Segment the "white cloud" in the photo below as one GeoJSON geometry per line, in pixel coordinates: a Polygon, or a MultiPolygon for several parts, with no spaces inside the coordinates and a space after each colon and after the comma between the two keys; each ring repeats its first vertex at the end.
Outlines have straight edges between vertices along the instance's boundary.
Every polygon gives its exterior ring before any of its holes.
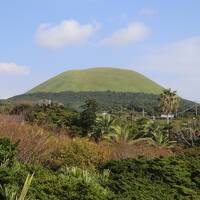
{"type": "Polygon", "coordinates": [[[146,38],[150,33],[151,32],[149,28],[144,25],[143,23],[139,22],[136,22],[129,24],[126,28],[122,28],[115,32],[110,36],[106,38],[105,38],[101,41],[101,45],[109,46],[113,47],[117,47],[126,46],[132,44],[133,44],[146,38]]]}
{"type": "Polygon", "coordinates": [[[155,74],[152,76],[156,77],[157,81],[168,87],[172,87],[173,89],[177,89],[180,93],[182,95],[187,98],[200,101],[200,95],[199,91],[200,85],[200,58],[199,54],[200,50],[200,36],[197,36],[171,44],[158,48],[157,48],[147,56],[144,56],[142,60],[139,65],[142,69],[147,71],[150,74],[155,74]]]}
{"type": "Polygon", "coordinates": [[[30,71],[29,68],[24,66],[18,65],[14,63],[0,63],[0,74],[15,74],[19,75],[20,74],[24,75],[29,74],[30,71]]]}
{"type": "Polygon", "coordinates": [[[72,19],[73,20],[66,20],[57,25],[53,26],[52,26],[48,24],[41,24],[38,29],[36,35],[36,40],[37,44],[41,47],[53,49],[60,48],[70,45],[75,45],[86,42],[92,35],[96,30],[97,29],[96,25],[90,24],[86,24],[82,25],[78,22],[72,19]]]}
{"type": "Polygon", "coordinates": [[[139,11],[139,15],[144,16],[150,16],[150,17],[155,15],[156,14],[155,10],[154,10],[150,8],[143,8],[139,11]]]}

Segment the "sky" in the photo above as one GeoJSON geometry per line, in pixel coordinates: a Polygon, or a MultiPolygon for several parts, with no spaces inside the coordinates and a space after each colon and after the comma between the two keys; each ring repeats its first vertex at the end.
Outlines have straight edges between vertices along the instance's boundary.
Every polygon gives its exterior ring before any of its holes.
{"type": "Polygon", "coordinates": [[[165,87],[177,90],[179,95],[185,98],[196,101],[200,101],[200,20],[200,0],[150,0],[47,0],[0,0],[0,98],[5,98],[24,93],[40,83],[66,70],[81,69],[92,67],[115,67],[131,69],[140,72],[165,87]]]}

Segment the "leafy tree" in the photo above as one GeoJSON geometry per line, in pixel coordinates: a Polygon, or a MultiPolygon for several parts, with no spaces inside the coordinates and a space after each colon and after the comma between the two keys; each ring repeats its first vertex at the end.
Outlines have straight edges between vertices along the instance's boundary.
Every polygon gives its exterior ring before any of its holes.
{"type": "Polygon", "coordinates": [[[50,127],[58,129],[58,130],[64,128],[66,129],[71,128],[71,127],[76,125],[79,116],[78,113],[73,110],[63,106],[56,103],[53,103],[49,104],[42,104],[40,105],[38,104],[33,107],[31,111],[27,112],[25,116],[25,120],[31,123],[35,123],[39,125],[46,125],[50,127]]]}
{"type": "Polygon", "coordinates": [[[177,92],[175,91],[170,90],[172,89],[166,89],[168,90],[164,90],[162,94],[160,96],[160,106],[162,110],[163,113],[167,115],[167,123],[169,123],[169,117],[171,113],[172,115],[172,113],[177,111],[179,103],[179,99],[177,95],[177,92]]]}
{"type": "Polygon", "coordinates": [[[82,107],[83,110],[82,111],[80,114],[80,124],[83,130],[83,135],[87,135],[89,131],[91,131],[93,126],[95,123],[97,115],[96,115],[98,108],[98,107],[97,103],[95,99],[89,99],[87,100],[86,100],[84,105],[82,107]]]}

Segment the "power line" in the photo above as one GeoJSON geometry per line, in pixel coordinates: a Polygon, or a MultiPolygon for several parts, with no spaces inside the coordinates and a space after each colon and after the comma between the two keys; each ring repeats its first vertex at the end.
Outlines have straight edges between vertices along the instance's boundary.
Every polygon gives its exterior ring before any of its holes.
{"type": "Polygon", "coordinates": [[[183,114],[188,111],[194,109],[195,109],[195,114],[197,117],[198,113],[198,107],[200,107],[200,105],[197,103],[196,102],[194,106],[193,104],[193,106],[182,111],[177,113],[177,115],[183,114]]]}

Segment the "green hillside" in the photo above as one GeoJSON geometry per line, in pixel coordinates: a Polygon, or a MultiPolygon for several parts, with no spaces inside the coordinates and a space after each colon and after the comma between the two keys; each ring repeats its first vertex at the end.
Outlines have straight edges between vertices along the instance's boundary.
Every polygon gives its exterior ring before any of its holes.
{"type": "Polygon", "coordinates": [[[53,93],[57,93],[67,91],[79,92],[82,91],[108,91],[108,90],[116,92],[123,92],[144,93],[148,93],[159,94],[163,89],[163,88],[151,80],[144,76],[134,71],[124,69],[112,68],[89,68],[91,69],[79,70],[72,70],[62,73],[57,76],[50,79],[29,91],[28,93],[49,92],[53,93]]]}

